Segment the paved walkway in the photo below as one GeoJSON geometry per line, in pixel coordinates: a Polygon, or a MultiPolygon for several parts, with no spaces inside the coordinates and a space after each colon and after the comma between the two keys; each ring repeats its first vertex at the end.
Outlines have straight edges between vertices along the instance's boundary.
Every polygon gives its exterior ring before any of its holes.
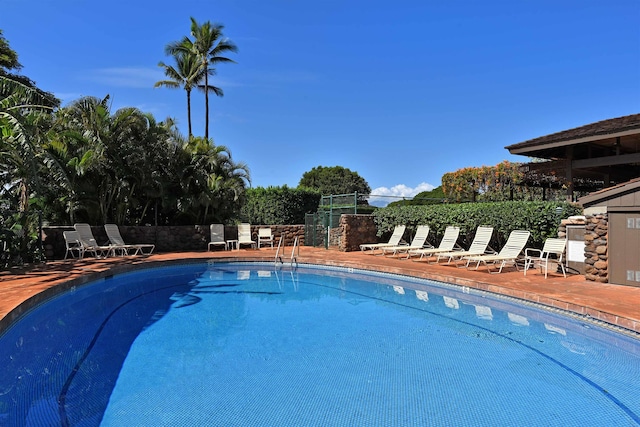
{"type": "MultiPolygon", "coordinates": [[[[307,247],[302,247],[297,258],[299,263],[310,263],[367,269],[431,279],[484,290],[535,302],[588,316],[640,334],[640,287],[605,284],[585,281],[584,276],[574,275],[564,278],[560,275],[551,275],[546,279],[539,271],[529,270],[527,277],[511,268],[499,274],[491,274],[483,267],[476,271],[449,265],[437,265],[363,254],[359,252],[343,252],[307,247]]],[[[175,253],[155,254],[148,257],[120,257],[101,260],[91,259],[76,261],[53,261],[28,270],[5,271],[0,273],[0,333],[26,310],[62,290],[85,283],[97,277],[125,271],[141,264],[150,265],[157,263],[178,262],[194,259],[237,259],[274,261],[275,249],[243,249],[230,251],[175,253]]],[[[292,248],[287,248],[288,257],[292,248]]]]}

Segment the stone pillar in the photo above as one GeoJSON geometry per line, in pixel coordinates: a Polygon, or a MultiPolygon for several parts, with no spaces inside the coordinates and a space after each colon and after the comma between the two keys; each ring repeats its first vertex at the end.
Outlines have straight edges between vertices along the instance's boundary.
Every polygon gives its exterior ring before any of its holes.
{"type": "Polygon", "coordinates": [[[359,245],[365,243],[373,243],[378,241],[376,225],[371,215],[347,214],[343,214],[340,219],[340,228],[342,236],[340,239],[339,250],[347,252],[359,250],[359,245]]]}
{"type": "Polygon", "coordinates": [[[608,213],[600,213],[602,214],[586,215],[585,244],[585,279],[591,281],[595,281],[603,283],[608,283],[608,213]]]}

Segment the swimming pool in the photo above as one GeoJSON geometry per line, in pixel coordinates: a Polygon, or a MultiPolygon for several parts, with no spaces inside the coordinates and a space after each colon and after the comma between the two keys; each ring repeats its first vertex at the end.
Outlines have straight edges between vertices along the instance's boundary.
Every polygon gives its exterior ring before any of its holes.
{"type": "Polygon", "coordinates": [[[588,323],[472,290],[391,275],[313,266],[275,269],[273,265],[245,263],[202,263],[146,269],[102,279],[59,296],[29,313],[0,337],[0,425],[145,426],[174,425],[239,426],[468,425],[640,425],[638,389],[640,374],[640,341],[588,323]]]}

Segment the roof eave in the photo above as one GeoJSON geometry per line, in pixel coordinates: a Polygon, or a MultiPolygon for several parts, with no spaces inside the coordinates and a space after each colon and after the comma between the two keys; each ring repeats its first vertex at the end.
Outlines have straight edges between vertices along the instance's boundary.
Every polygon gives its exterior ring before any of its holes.
{"type": "Polygon", "coordinates": [[[591,206],[603,201],[628,193],[633,192],[640,189],[640,178],[636,178],[632,180],[607,189],[604,189],[594,193],[585,196],[578,199],[578,203],[584,207],[591,206]]]}
{"type": "Polygon", "coordinates": [[[607,134],[595,135],[574,139],[563,140],[540,144],[533,144],[525,146],[520,146],[523,144],[529,144],[525,142],[512,145],[505,147],[512,154],[526,155],[532,152],[538,152],[544,150],[579,144],[589,142],[632,135],[640,133],[640,129],[636,128],[607,134]]]}

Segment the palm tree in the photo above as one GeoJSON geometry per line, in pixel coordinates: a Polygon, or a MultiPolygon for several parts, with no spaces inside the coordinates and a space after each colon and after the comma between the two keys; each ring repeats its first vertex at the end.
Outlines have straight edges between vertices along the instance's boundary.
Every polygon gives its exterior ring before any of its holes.
{"type": "Polygon", "coordinates": [[[228,39],[223,37],[222,31],[224,27],[220,24],[211,24],[210,20],[201,25],[191,16],[191,32],[192,40],[188,37],[184,37],[181,41],[172,43],[166,46],[165,52],[170,55],[194,55],[204,69],[204,85],[199,86],[205,93],[205,140],[209,140],[209,101],[208,96],[209,92],[213,92],[218,96],[223,96],[222,89],[209,85],[208,75],[215,75],[215,64],[234,61],[221,55],[227,52],[237,52],[237,48],[235,44],[228,39]]]}
{"type": "Polygon", "coordinates": [[[250,174],[248,166],[242,162],[236,163],[232,160],[230,151],[227,147],[214,145],[212,141],[201,138],[193,138],[182,147],[184,165],[182,169],[181,182],[184,196],[181,201],[183,211],[189,212],[194,219],[203,223],[210,222],[219,222],[231,217],[239,208],[247,186],[250,182],[250,174]],[[213,216],[210,220],[210,211],[213,211],[213,216]]]}
{"type": "Polygon", "coordinates": [[[39,169],[38,165],[42,165],[44,152],[43,147],[46,141],[49,115],[57,103],[57,100],[45,97],[39,90],[28,86],[7,76],[0,75],[0,134],[2,138],[0,148],[0,163],[4,172],[3,179],[7,180],[5,189],[14,188],[19,195],[19,210],[24,212],[28,211],[28,200],[30,193],[30,185],[36,183],[39,179],[39,169]]]}
{"type": "MultiPolygon", "coordinates": [[[[16,223],[11,227],[21,231],[18,251],[28,259],[35,254],[26,250],[30,240],[35,234],[35,224],[30,220],[29,209],[33,197],[40,194],[44,181],[45,168],[53,166],[49,161],[45,148],[49,138],[49,131],[51,127],[51,113],[59,101],[38,89],[25,83],[20,79],[0,73],[0,195],[4,201],[3,206],[11,199],[19,212],[16,223]]],[[[56,171],[52,169],[49,177],[56,178],[56,171]]]]}
{"type": "Polygon", "coordinates": [[[179,53],[175,55],[176,67],[168,65],[161,61],[158,65],[164,68],[164,73],[169,79],[156,82],[154,87],[180,88],[183,87],[187,94],[188,130],[188,137],[192,138],[191,107],[191,91],[204,77],[205,71],[202,67],[196,56],[189,54],[179,53]]]}

